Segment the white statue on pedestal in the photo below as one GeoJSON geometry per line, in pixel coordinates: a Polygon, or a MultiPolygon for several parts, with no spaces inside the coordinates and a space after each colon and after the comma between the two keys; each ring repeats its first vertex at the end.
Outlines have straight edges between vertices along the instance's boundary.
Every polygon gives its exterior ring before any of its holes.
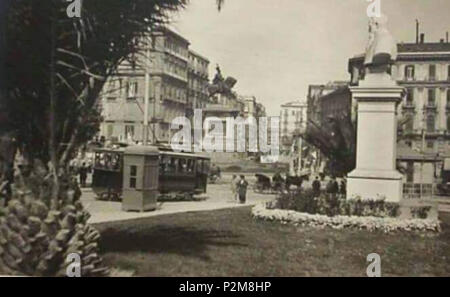
{"type": "Polygon", "coordinates": [[[388,18],[384,15],[379,16],[381,17],[371,17],[369,23],[369,39],[366,51],[364,64],[369,73],[383,73],[388,72],[390,65],[392,65],[397,58],[397,45],[395,40],[388,30],[387,25],[388,18]]]}

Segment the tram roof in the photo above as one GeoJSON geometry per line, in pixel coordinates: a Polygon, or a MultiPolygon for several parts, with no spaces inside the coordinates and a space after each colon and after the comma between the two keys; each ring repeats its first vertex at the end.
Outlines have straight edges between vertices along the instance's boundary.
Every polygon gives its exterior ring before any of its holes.
{"type": "MultiPolygon", "coordinates": [[[[171,150],[167,149],[159,149],[159,154],[164,155],[168,155],[181,157],[198,158],[205,159],[209,159],[211,158],[207,155],[198,153],[180,152],[175,152],[171,150]]],[[[93,151],[96,152],[115,153],[119,153],[124,154],[127,149],[130,150],[130,147],[126,148],[98,148],[93,151]]]]}
{"type": "Polygon", "coordinates": [[[95,151],[93,152],[113,152],[124,153],[125,149],[126,148],[97,148],[93,150],[95,151]]]}
{"type": "Polygon", "coordinates": [[[177,156],[182,157],[198,158],[205,159],[210,159],[210,157],[206,155],[197,153],[176,152],[173,151],[160,151],[160,154],[165,155],[177,156]]]}

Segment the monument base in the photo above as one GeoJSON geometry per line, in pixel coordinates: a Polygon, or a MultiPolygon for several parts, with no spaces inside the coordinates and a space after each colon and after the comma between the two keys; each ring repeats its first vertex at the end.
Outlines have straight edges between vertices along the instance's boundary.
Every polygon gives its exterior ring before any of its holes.
{"type": "Polygon", "coordinates": [[[402,175],[398,171],[376,170],[365,170],[357,169],[349,174],[347,180],[347,199],[353,199],[359,197],[362,199],[378,199],[383,198],[387,201],[392,202],[401,202],[403,191],[402,175]]]}

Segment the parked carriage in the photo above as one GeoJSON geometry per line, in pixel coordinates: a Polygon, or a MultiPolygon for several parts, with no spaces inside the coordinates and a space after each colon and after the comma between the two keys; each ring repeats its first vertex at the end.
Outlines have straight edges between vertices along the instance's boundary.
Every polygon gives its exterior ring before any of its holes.
{"type": "Polygon", "coordinates": [[[267,176],[260,174],[254,174],[257,180],[254,186],[254,191],[257,193],[270,194],[279,193],[283,191],[292,189],[292,186],[295,186],[296,189],[301,188],[303,181],[308,179],[308,177],[302,176],[288,176],[285,178],[281,177],[281,175],[275,175],[271,178],[267,176]]]}
{"type": "Polygon", "coordinates": [[[255,176],[257,180],[254,186],[254,191],[257,193],[271,193],[272,191],[272,189],[271,178],[267,176],[260,174],[255,174],[255,176]]]}
{"type": "MultiPolygon", "coordinates": [[[[199,154],[185,153],[177,153],[162,147],[159,151],[159,165],[158,190],[161,195],[181,194],[185,196],[190,196],[206,192],[208,175],[210,164],[210,158],[199,154]]],[[[92,183],[92,188],[99,200],[107,200],[118,201],[121,199],[123,186],[123,162],[125,149],[104,149],[96,149],[94,155],[94,167],[92,183]]]]}

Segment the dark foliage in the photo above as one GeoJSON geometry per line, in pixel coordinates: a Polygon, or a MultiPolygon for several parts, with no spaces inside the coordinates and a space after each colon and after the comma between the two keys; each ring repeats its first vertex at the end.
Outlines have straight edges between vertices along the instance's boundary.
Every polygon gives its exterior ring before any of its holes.
{"type": "Polygon", "coordinates": [[[107,77],[113,73],[121,62],[128,59],[137,59],[138,51],[144,44],[137,41],[153,28],[168,21],[168,13],[185,5],[186,0],[95,0],[83,1],[82,18],[68,18],[66,11],[69,2],[58,0],[42,1],[24,0],[12,2],[7,20],[6,79],[7,96],[2,105],[8,116],[8,120],[14,128],[19,146],[29,159],[39,158],[45,163],[51,159],[51,149],[55,150],[57,162],[63,165],[67,163],[74,151],[97,133],[100,121],[99,95],[107,77]],[[54,137],[52,146],[52,129],[54,129],[54,137]],[[53,125],[51,119],[52,115],[54,119],[53,125]]]}
{"type": "Polygon", "coordinates": [[[350,199],[341,198],[337,195],[329,194],[322,194],[318,197],[313,197],[315,196],[312,190],[308,190],[295,193],[284,193],[278,196],[276,200],[270,206],[270,208],[277,209],[293,210],[311,214],[317,214],[331,216],[343,215],[350,216],[363,216],[386,217],[398,217],[400,206],[398,203],[388,202],[381,200],[372,200],[350,199]]]}

